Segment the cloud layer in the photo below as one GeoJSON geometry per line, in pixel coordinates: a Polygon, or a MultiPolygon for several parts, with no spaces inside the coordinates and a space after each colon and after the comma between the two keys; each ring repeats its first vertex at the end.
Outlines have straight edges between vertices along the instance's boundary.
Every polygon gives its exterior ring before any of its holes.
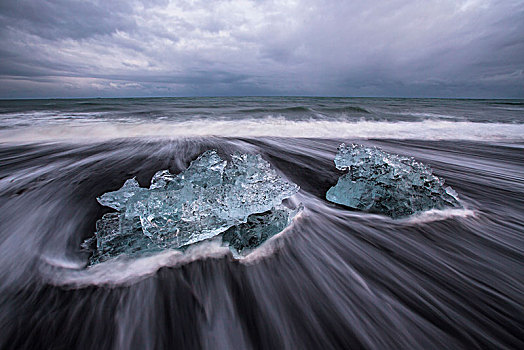
{"type": "Polygon", "coordinates": [[[324,0],[247,1],[159,0],[153,1],[127,0],[3,0],[0,4],[0,97],[165,96],[239,95],[413,96],[454,97],[524,97],[524,1],[460,0],[391,0],[387,1],[365,0],[344,1],[324,0]]]}

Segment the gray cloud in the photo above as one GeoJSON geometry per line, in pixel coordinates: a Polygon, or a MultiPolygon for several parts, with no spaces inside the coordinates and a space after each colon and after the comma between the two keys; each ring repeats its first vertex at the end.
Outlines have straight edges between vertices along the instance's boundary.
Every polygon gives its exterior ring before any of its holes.
{"type": "Polygon", "coordinates": [[[524,97],[524,0],[427,0],[354,1],[316,0],[257,1],[243,0],[194,1],[174,0],[145,1],[5,0],[0,3],[0,97],[148,96],[211,95],[304,95],[476,97],[524,97]]]}

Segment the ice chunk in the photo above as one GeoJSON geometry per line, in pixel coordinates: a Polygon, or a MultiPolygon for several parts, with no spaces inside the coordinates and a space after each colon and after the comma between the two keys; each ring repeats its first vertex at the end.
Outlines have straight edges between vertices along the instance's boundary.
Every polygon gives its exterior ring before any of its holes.
{"type": "MultiPolygon", "coordinates": [[[[269,210],[298,191],[298,187],[282,179],[259,155],[239,154],[232,155],[232,161],[228,163],[220,158],[215,151],[207,151],[197,159],[184,171],[165,183],[164,187],[153,189],[144,194],[139,194],[132,200],[127,213],[139,215],[144,233],[160,246],[176,248],[210,238],[223,232],[231,226],[246,222],[248,216],[254,213],[260,213],[269,210]]],[[[166,179],[166,173],[159,177],[166,179]]],[[[155,186],[161,182],[157,180],[155,186]]]]}
{"type": "Polygon", "coordinates": [[[335,166],[340,170],[350,169],[348,173],[340,177],[336,185],[330,188],[326,195],[327,200],[356,209],[370,212],[386,214],[394,218],[406,216],[425,210],[460,206],[451,188],[444,186],[444,181],[433,174],[429,167],[410,158],[387,153],[377,148],[371,148],[360,145],[350,145],[340,144],[335,160],[335,166]]]}
{"type": "MultiPolygon", "coordinates": [[[[234,226],[246,223],[251,215],[269,212],[273,213],[265,229],[260,228],[259,241],[263,241],[279,227],[283,228],[289,224],[291,213],[280,206],[283,200],[298,192],[300,187],[281,178],[260,155],[242,154],[233,154],[230,163],[222,159],[215,150],[204,152],[184,171],[174,176],[166,170],[157,172],[153,177],[150,188],[140,188],[135,179],[128,180],[120,190],[103,194],[98,200],[102,204],[117,209],[120,213],[107,214],[97,222],[97,252],[94,262],[123,253],[131,255],[138,251],[166,248],[180,248],[218,235],[234,226]]],[[[234,231],[238,234],[254,232],[251,226],[234,231]]]]}

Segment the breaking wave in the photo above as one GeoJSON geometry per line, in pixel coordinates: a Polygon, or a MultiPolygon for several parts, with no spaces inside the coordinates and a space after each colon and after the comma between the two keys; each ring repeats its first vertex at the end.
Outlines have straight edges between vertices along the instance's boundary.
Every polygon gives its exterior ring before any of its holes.
{"type": "Polygon", "coordinates": [[[437,120],[427,120],[419,122],[391,122],[369,121],[348,122],[342,121],[292,121],[281,118],[267,118],[260,120],[199,120],[175,123],[112,123],[108,122],[55,125],[0,130],[0,143],[25,143],[61,141],[86,143],[125,138],[180,138],[213,136],[224,137],[278,137],[360,139],[441,140],[496,141],[524,142],[524,124],[496,123],[457,122],[437,120]]]}

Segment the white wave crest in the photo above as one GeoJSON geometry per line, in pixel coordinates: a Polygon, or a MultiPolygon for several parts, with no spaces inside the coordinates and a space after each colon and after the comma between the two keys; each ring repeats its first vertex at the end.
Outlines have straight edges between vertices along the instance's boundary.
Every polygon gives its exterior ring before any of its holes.
{"type": "Polygon", "coordinates": [[[198,120],[174,123],[165,123],[161,122],[132,124],[101,122],[76,124],[39,126],[0,130],[0,143],[25,143],[62,141],[84,143],[126,138],[183,138],[212,136],[227,137],[270,137],[380,139],[451,140],[488,141],[524,141],[524,124],[457,122],[441,120],[428,120],[412,122],[360,121],[356,122],[334,121],[291,121],[280,118],[269,117],[261,119],[231,120],[198,120]]]}

